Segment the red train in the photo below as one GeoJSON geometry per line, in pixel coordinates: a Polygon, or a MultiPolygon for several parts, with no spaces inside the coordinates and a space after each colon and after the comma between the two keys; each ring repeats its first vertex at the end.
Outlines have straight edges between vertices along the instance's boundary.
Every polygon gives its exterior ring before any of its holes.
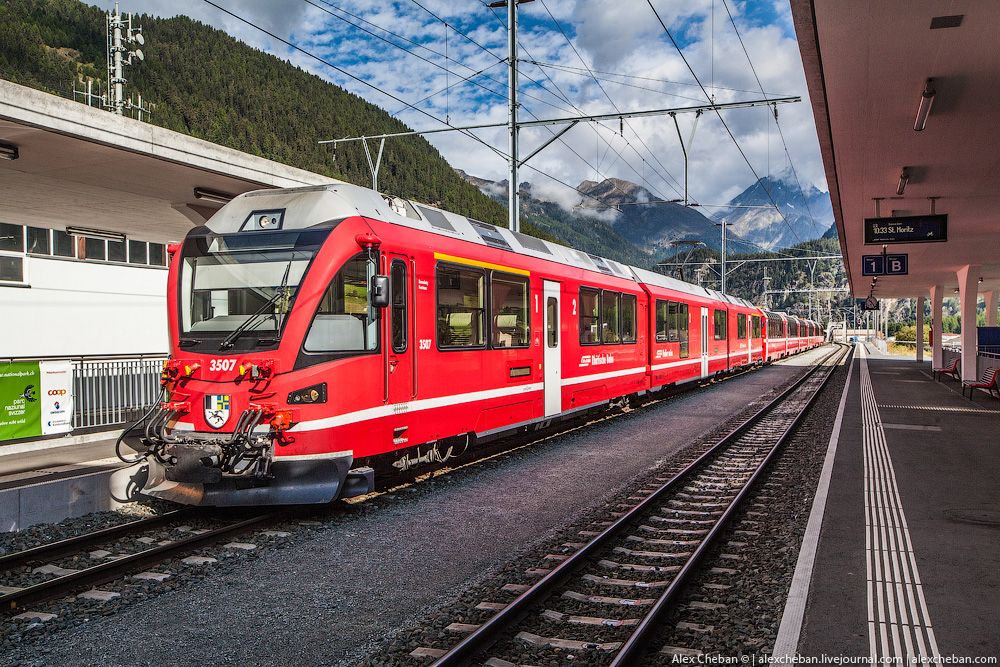
{"type": "Polygon", "coordinates": [[[339,185],[253,192],[235,198],[172,250],[168,292],[171,357],[162,376],[167,397],[142,427],[143,467],[128,480],[141,493],[191,504],[222,505],[321,503],[371,490],[376,469],[402,469],[447,458],[501,434],[536,429],[655,390],[779,358],[820,344],[823,336],[817,323],[759,309],[746,301],[643,270],[360,187],[339,185]]]}

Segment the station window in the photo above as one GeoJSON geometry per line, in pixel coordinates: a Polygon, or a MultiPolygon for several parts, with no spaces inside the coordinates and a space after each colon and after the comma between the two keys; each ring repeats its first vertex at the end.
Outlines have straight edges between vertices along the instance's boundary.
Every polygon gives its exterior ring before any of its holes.
{"type": "Polygon", "coordinates": [[[20,283],[24,281],[23,268],[23,258],[18,256],[0,255],[0,282],[13,282],[20,283]]]}
{"type": "Polygon", "coordinates": [[[149,255],[149,265],[158,266],[165,266],[165,247],[163,243],[148,243],[149,255]]]}
{"type": "Polygon", "coordinates": [[[727,315],[726,311],[718,310],[713,310],[714,330],[713,336],[714,340],[727,340],[727,315]]]}
{"type": "Polygon", "coordinates": [[[75,249],[75,245],[73,237],[61,230],[52,230],[52,253],[54,256],[67,257],[71,258],[76,256],[75,249]]]}
{"type": "Polygon", "coordinates": [[[620,301],[621,294],[607,291],[603,291],[601,297],[602,333],[602,342],[606,344],[616,344],[621,342],[619,329],[620,301]]]}
{"type": "Polygon", "coordinates": [[[27,227],[27,253],[34,254],[46,255],[50,254],[51,245],[50,242],[50,230],[45,228],[27,227]]]}
{"type": "Polygon", "coordinates": [[[77,237],[77,257],[81,259],[105,261],[107,258],[105,240],[86,237],[77,237]]]}
{"type": "Polygon", "coordinates": [[[113,241],[109,240],[107,244],[108,260],[114,262],[126,262],[126,241],[113,241]]]}
{"type": "Polygon", "coordinates": [[[437,296],[437,331],[438,345],[443,348],[478,348],[485,347],[486,338],[484,317],[485,311],[485,273],[480,270],[438,265],[436,272],[437,296]]]}
{"type": "Polygon", "coordinates": [[[600,343],[599,332],[600,320],[599,297],[598,290],[584,287],[580,289],[579,304],[579,315],[580,341],[581,345],[591,345],[600,343]]]}
{"type": "Polygon", "coordinates": [[[621,301],[621,339],[623,343],[635,343],[637,327],[636,320],[637,300],[635,295],[622,294],[621,301]]]}
{"type": "Polygon", "coordinates": [[[377,350],[378,342],[378,320],[369,310],[369,281],[374,272],[374,266],[365,255],[356,255],[340,269],[324,292],[315,316],[304,343],[304,349],[308,352],[360,352],[377,350]]]}
{"type": "Polygon", "coordinates": [[[762,329],[761,320],[760,316],[754,315],[751,318],[751,337],[755,339],[761,337],[762,329]]]}
{"type": "Polygon", "coordinates": [[[747,318],[746,314],[742,313],[737,313],[737,327],[738,331],[737,334],[738,339],[747,339],[747,318]]]}
{"type": "Polygon", "coordinates": [[[493,348],[528,347],[530,342],[529,312],[528,303],[529,284],[528,278],[494,271],[491,276],[491,300],[492,344],[493,348]]]}
{"type": "Polygon", "coordinates": [[[148,260],[147,255],[147,244],[141,241],[128,240],[128,262],[134,264],[146,264],[148,260]]]}
{"type": "Polygon", "coordinates": [[[406,351],[407,347],[407,295],[406,264],[400,260],[393,260],[391,267],[391,312],[390,316],[391,324],[392,347],[394,352],[401,353],[406,351]]]}
{"type": "Polygon", "coordinates": [[[24,252],[24,229],[21,225],[17,225],[6,223],[0,223],[0,251],[20,252],[24,252]]]}

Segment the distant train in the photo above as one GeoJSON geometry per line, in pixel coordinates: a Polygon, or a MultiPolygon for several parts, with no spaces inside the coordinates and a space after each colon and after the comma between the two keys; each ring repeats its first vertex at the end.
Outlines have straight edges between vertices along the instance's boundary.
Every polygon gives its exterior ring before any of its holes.
{"type": "Polygon", "coordinates": [[[372,490],[376,470],[397,470],[444,460],[489,439],[530,429],[545,429],[557,421],[617,405],[648,392],[780,358],[823,343],[817,323],[759,309],[747,301],[427,206],[344,183],[324,186],[251,192],[236,197],[171,251],[168,294],[171,356],[163,371],[164,400],[141,426],[141,440],[125,440],[145,454],[139,472],[128,472],[131,491],[188,504],[235,505],[322,503],[372,490]]]}

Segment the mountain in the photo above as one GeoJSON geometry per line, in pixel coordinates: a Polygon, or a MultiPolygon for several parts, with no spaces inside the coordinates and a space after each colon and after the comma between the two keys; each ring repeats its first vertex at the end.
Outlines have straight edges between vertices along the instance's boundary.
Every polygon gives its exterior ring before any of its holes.
{"type": "Polygon", "coordinates": [[[616,178],[609,178],[599,183],[584,180],[577,189],[585,195],[581,202],[583,208],[600,209],[602,203],[607,207],[619,207],[620,212],[610,224],[613,229],[645,252],[658,256],[672,250],[670,242],[682,240],[698,240],[711,247],[721,246],[721,235],[713,222],[698,210],[678,203],[658,201],[648,190],[634,183],[616,178]]]}
{"type": "MultiPolygon", "coordinates": [[[[332,147],[317,145],[319,139],[409,130],[379,107],[283,60],[251,47],[220,30],[183,16],[162,18],[143,15],[139,21],[143,28],[145,61],[128,68],[129,91],[140,94],[155,107],[149,122],[235,149],[361,185],[372,183],[367,163],[360,143],[332,147]]],[[[105,14],[101,9],[73,0],[0,0],[0,78],[69,98],[89,78],[106,90],[105,14]]],[[[386,191],[429,203],[484,221],[506,226],[505,208],[459,177],[435,148],[420,136],[386,141],[379,184],[386,191]]]]}
{"type": "MultiPolygon", "coordinates": [[[[606,207],[589,208],[578,206],[568,209],[557,203],[543,199],[533,193],[531,183],[522,183],[519,188],[522,224],[533,226],[542,238],[550,238],[560,243],[586,252],[644,268],[652,268],[655,263],[652,256],[621,235],[606,219],[616,215],[613,210],[606,207]]],[[[498,202],[506,206],[508,194],[508,180],[494,181],[471,175],[460,169],[455,169],[458,175],[498,202]]]]}
{"type": "Polygon", "coordinates": [[[803,193],[794,179],[778,176],[762,178],[728,203],[733,207],[720,216],[722,220],[733,225],[732,232],[765,248],[788,247],[804,242],[824,237],[833,222],[832,206],[829,194],[811,186],[803,193]],[[782,214],[774,210],[775,203],[782,214]],[[763,208],[748,208],[744,207],[767,207],[763,208]]]}

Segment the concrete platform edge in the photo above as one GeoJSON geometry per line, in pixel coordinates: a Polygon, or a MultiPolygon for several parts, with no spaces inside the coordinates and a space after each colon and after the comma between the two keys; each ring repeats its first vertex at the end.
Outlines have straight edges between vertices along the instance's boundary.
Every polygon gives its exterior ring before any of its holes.
{"type": "Polygon", "coordinates": [[[11,444],[0,444],[0,457],[11,455],[30,453],[63,447],[72,446],[107,440],[115,440],[121,431],[121,427],[116,427],[115,429],[59,438],[29,441],[11,444]]]}
{"type": "Polygon", "coordinates": [[[121,504],[112,499],[109,492],[109,478],[114,470],[104,470],[83,475],[23,486],[0,491],[0,532],[12,532],[42,523],[52,523],[94,512],[117,509],[121,504]]]}
{"type": "Polygon", "coordinates": [[[855,356],[853,351],[849,361],[848,377],[843,390],[819,481],[807,524],[772,654],[777,657],[791,657],[796,655],[803,622],[824,515],[848,396],[854,374],[855,356]]]}

